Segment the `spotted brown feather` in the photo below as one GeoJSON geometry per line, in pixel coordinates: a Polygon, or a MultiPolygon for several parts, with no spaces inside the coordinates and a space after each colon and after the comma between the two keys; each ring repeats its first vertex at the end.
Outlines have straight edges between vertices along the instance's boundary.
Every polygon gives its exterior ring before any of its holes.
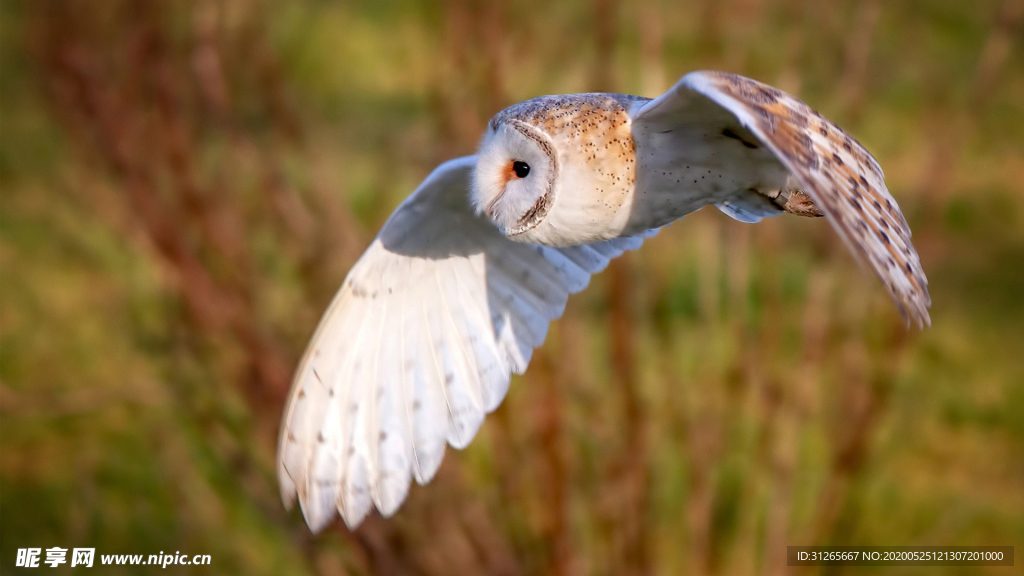
{"type": "Polygon", "coordinates": [[[911,241],[911,232],[897,204],[886,188],[881,166],[861,144],[804,103],[779,90],[741,76],[718,72],[700,72],[687,75],[681,83],[707,97],[732,112],[748,130],[767,145],[783,164],[797,177],[803,189],[820,208],[859,261],[870,266],[881,280],[905,320],[923,327],[930,324],[927,282],[919,257],[911,241]]]}

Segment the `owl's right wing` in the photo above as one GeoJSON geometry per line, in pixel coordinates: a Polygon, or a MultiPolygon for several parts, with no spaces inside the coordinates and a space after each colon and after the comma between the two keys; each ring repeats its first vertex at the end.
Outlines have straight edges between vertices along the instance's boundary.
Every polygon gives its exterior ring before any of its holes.
{"type": "Polygon", "coordinates": [[[486,414],[494,410],[506,396],[511,372],[523,373],[535,348],[543,342],[550,321],[562,315],[569,294],[584,289],[591,275],[603,269],[612,258],[643,243],[640,236],[612,240],[588,246],[556,248],[510,241],[489,221],[473,213],[467,194],[476,157],[464,157],[440,165],[395,212],[351,271],[318,326],[297,371],[284,414],[279,440],[277,470],[283,502],[290,507],[297,497],[309,527],[317,532],[329,523],[337,509],[350,527],[358,525],[374,504],[385,516],[394,513],[406,496],[412,476],[422,485],[432,478],[439,466],[447,443],[462,449],[473,439],[486,414]]]}
{"type": "MultiPolygon", "coordinates": [[[[911,231],[894,198],[888,193],[881,168],[868,151],[850,136],[801,101],[777,89],[735,74],[705,71],[689,73],[665,94],[648,102],[641,102],[633,116],[634,133],[637,137],[641,166],[653,159],[666,159],[660,166],[641,171],[640,176],[654,182],[660,178],[667,197],[658,198],[655,189],[645,198],[648,206],[680,204],[688,211],[710,202],[738,220],[752,222],[781,212],[758,188],[787,188],[801,191],[811,199],[859,261],[876,273],[905,320],[923,327],[930,324],[927,280],[911,238],[911,231]],[[686,195],[676,190],[690,190],[686,195]]],[[[643,222],[640,227],[662,224],[643,222]]]]}

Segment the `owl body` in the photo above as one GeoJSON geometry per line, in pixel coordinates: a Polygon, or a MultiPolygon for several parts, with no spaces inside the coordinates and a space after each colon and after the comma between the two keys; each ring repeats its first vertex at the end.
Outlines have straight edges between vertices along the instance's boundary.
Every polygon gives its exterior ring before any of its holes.
{"type": "Polygon", "coordinates": [[[447,445],[464,448],[508,391],[511,374],[525,372],[534,349],[544,342],[549,323],[563,313],[569,295],[585,288],[591,277],[624,251],[636,249],[662,227],[710,203],[736,220],[750,223],[785,213],[825,217],[860,262],[876,273],[904,318],[925,327],[929,321],[927,283],[906,222],[887,190],[878,164],[860,144],[795,98],[750,79],[718,72],[693,72],[657,99],[598,93],[540,97],[509,107],[490,120],[476,155],[444,162],[400,205],[348,275],[322,319],[297,370],[282,422],[278,453],[278,476],[285,505],[298,501],[312,530],[320,530],[338,513],[353,528],[375,507],[385,516],[394,513],[405,498],[412,478],[423,485],[435,475],[447,445]]]}
{"type": "Polygon", "coordinates": [[[763,218],[782,214],[783,206],[772,201],[798,186],[788,171],[735,119],[722,117],[709,105],[707,111],[695,113],[712,121],[705,123],[690,123],[678,128],[666,129],[660,124],[637,123],[634,127],[637,148],[638,180],[636,186],[636,197],[625,233],[635,233],[644,229],[664,226],[709,204],[717,206],[731,216],[745,222],[755,222],[763,218]]]}
{"type": "Polygon", "coordinates": [[[505,233],[515,241],[564,246],[597,242],[659,228],[709,204],[720,204],[731,216],[730,205],[750,211],[744,221],[780,214],[783,207],[770,201],[785,191],[798,189],[798,183],[767,149],[762,149],[737,119],[725,120],[716,104],[700,102],[711,122],[664,130],[657,126],[635,125],[633,119],[651,99],[612,93],[590,93],[560,96],[543,96],[514,105],[492,118],[480,148],[481,160],[474,197],[478,209],[484,214],[514,174],[506,169],[499,171],[508,178],[491,180],[489,187],[481,182],[491,163],[504,167],[518,153],[516,143],[524,134],[548,152],[554,178],[549,195],[533,199],[541,204],[530,215],[544,215],[534,226],[516,221],[523,230],[509,229],[505,233]]]}

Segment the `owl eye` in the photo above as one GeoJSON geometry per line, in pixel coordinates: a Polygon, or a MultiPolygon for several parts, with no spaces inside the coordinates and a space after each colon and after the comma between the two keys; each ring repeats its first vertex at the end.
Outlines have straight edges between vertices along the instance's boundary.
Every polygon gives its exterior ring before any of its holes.
{"type": "Polygon", "coordinates": [[[530,171],[530,167],[527,163],[520,161],[514,161],[512,167],[513,171],[518,178],[523,178],[527,177],[530,171]]]}

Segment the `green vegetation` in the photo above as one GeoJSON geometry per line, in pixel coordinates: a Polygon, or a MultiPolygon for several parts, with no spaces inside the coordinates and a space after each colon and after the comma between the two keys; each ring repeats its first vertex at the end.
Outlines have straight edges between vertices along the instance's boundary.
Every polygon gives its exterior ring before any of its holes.
{"type": "MultiPolygon", "coordinates": [[[[9,570],[18,547],[97,547],[97,554],[212,554],[211,574],[784,574],[786,544],[1013,545],[1024,548],[1024,1],[745,0],[541,2],[410,1],[96,2],[0,1],[0,567],[9,570]],[[338,524],[316,537],[278,499],[273,463],[277,427],[290,374],[321,313],[348,269],[393,209],[438,162],[472,152],[485,121],[504,106],[534,95],[604,89],[655,96],[690,69],[738,71],[796,94],[852,133],[877,156],[911,226],[931,283],[933,328],[906,331],[878,282],[861,271],[824,221],[783,217],[749,227],[708,209],[688,217],[613,265],[570,303],[530,367],[466,452],[449,451],[439,475],[388,521],[373,515],[355,534],[338,524]]],[[[1011,569],[950,568],[946,574],[1002,574],[1011,569]]],[[[935,568],[899,568],[897,574],[933,574],[935,568]]]]}

